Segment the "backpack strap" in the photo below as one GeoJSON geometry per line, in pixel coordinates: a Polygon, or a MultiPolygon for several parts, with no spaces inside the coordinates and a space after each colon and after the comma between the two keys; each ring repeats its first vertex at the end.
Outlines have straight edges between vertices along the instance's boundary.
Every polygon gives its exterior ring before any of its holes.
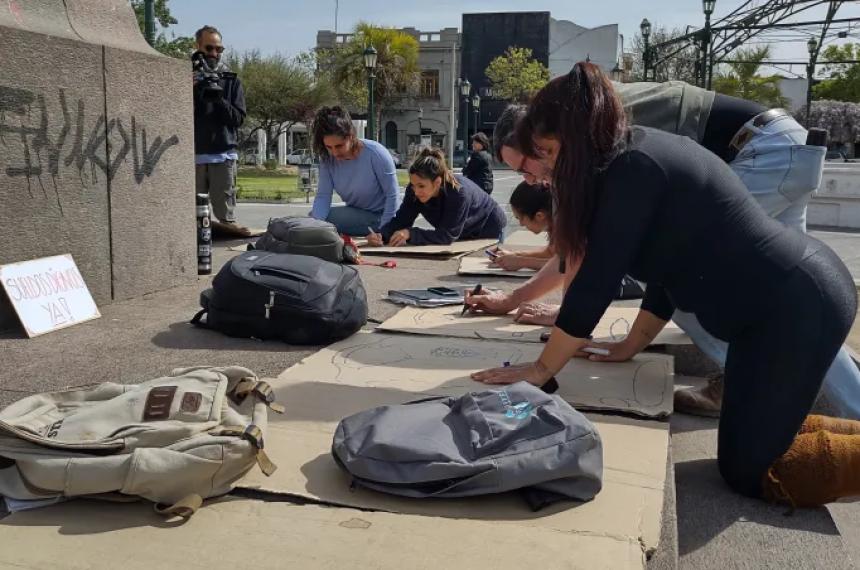
{"type": "Polygon", "coordinates": [[[277,466],[272,462],[264,450],[264,444],[262,430],[254,424],[251,424],[245,428],[237,426],[227,426],[214,433],[214,435],[229,436],[240,437],[252,443],[256,449],[256,461],[264,475],[270,476],[277,470],[277,466]]]}
{"type": "Polygon", "coordinates": [[[286,410],[283,406],[275,402],[275,395],[273,390],[268,382],[259,381],[254,378],[246,377],[241,380],[233,390],[234,398],[239,402],[243,401],[248,395],[254,395],[262,401],[273,411],[279,414],[283,414],[286,410]]]}
{"type": "Polygon", "coordinates": [[[208,324],[208,322],[203,321],[202,317],[208,313],[208,309],[202,309],[191,319],[190,324],[197,326],[201,328],[209,329],[211,328],[208,324]]]}
{"type": "Polygon", "coordinates": [[[161,515],[168,516],[177,516],[187,520],[202,506],[202,496],[195,494],[191,494],[168,506],[162,506],[158,504],[154,505],[155,512],[161,515]]]}

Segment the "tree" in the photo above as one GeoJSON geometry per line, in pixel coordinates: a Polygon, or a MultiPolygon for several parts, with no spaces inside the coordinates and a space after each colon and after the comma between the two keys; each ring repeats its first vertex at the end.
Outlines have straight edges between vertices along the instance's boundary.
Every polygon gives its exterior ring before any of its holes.
{"type": "MultiPolygon", "coordinates": [[[[182,59],[188,58],[195,48],[196,43],[194,37],[182,36],[177,37],[173,33],[168,39],[166,32],[169,27],[178,23],[177,19],[172,16],[168,4],[169,0],[154,0],[154,11],[156,24],[164,29],[157,33],[153,48],[162,53],[169,56],[182,59]]],[[[141,33],[145,33],[145,15],[144,0],[129,0],[135,12],[141,33]]]]}
{"type": "MultiPolygon", "coordinates": [[[[694,45],[689,45],[656,67],[656,82],[662,82],[676,80],[696,84],[696,70],[700,56],[700,50],[694,45]]],[[[642,81],[644,77],[644,40],[638,32],[634,37],[632,50],[633,58],[633,76],[635,81],[642,81]]],[[[650,47],[679,38],[687,33],[678,28],[670,30],[664,27],[653,28],[649,41],[650,47]]],[[[667,53],[660,52],[656,55],[658,61],[670,53],[679,49],[682,44],[678,44],[667,53]]],[[[649,81],[655,72],[653,58],[649,72],[649,81]]]]}
{"type": "Polygon", "coordinates": [[[508,47],[504,54],[493,59],[484,73],[491,82],[494,96],[514,102],[527,102],[530,97],[544,86],[550,80],[550,73],[546,66],[532,57],[533,52],[530,48],[508,47]]]}
{"type": "Polygon", "coordinates": [[[374,97],[377,128],[381,123],[381,117],[385,109],[400,100],[416,93],[420,80],[420,69],[418,63],[419,43],[413,36],[395,29],[376,26],[362,22],[357,25],[350,40],[330,50],[321,50],[317,55],[320,68],[334,83],[340,102],[352,111],[365,111],[368,105],[367,92],[367,73],[364,62],[364,52],[367,46],[373,46],[377,51],[377,65],[375,70],[374,97]]]}
{"type": "MultiPolygon", "coordinates": [[[[818,127],[829,131],[830,142],[842,144],[860,142],[860,104],[849,102],[822,100],[813,102],[810,113],[809,127],[818,127]]],[[[797,112],[797,117],[805,124],[806,111],[805,107],[797,112]]]]}
{"type": "Polygon", "coordinates": [[[721,73],[714,79],[713,86],[715,91],[728,95],[758,102],[766,107],[774,108],[785,107],[789,101],[781,94],[780,83],[782,78],[778,75],[764,76],[758,75],[762,62],[770,56],[770,46],[763,46],[753,49],[741,49],[736,52],[736,58],[741,62],[728,64],[729,72],[721,73]]]}
{"type": "Polygon", "coordinates": [[[860,59],[860,44],[845,44],[840,46],[831,45],[826,48],[822,55],[823,72],[829,77],[814,87],[814,94],[817,99],[860,103],[860,64],[844,64],[828,63],[835,61],[855,61],[860,59]]]}
{"type": "Polygon", "coordinates": [[[248,119],[247,128],[243,130],[249,138],[260,129],[266,132],[269,141],[276,141],[280,134],[288,131],[296,122],[308,122],[319,107],[331,102],[336,97],[331,83],[315,72],[313,54],[303,53],[291,59],[278,54],[266,56],[255,50],[227,58],[226,63],[240,78],[244,86],[248,119]]]}

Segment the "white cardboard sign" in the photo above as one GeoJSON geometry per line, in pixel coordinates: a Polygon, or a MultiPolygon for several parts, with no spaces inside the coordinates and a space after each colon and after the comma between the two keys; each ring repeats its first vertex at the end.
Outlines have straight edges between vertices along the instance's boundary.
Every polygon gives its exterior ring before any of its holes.
{"type": "Polygon", "coordinates": [[[66,255],[44,258],[0,266],[0,281],[29,337],[33,337],[97,318],[101,316],[95,303],[71,255],[66,255]]]}

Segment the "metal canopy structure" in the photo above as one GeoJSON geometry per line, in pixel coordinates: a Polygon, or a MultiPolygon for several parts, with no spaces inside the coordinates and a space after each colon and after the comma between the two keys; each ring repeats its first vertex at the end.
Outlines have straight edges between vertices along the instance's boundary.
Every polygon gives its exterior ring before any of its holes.
{"type": "MultiPolygon", "coordinates": [[[[713,11],[714,3],[704,0],[706,18],[705,27],[688,33],[667,42],[651,45],[644,55],[646,80],[650,69],[654,71],[672,59],[688,53],[693,49],[697,51],[696,77],[698,85],[711,88],[714,66],[731,61],[728,56],[738,48],[755,40],[793,32],[816,39],[816,49],[810,53],[810,60],[802,62],[772,62],[776,64],[807,65],[813,70],[821,50],[830,36],[846,37],[851,25],[860,23],[860,18],[836,18],[840,8],[845,4],[857,3],[859,0],[748,0],[727,15],[711,23],[709,10],[713,11]],[[814,8],[826,6],[826,18],[812,21],[793,21],[795,17],[814,8]]],[[[787,41],[783,38],[770,41],[787,41]]]]}

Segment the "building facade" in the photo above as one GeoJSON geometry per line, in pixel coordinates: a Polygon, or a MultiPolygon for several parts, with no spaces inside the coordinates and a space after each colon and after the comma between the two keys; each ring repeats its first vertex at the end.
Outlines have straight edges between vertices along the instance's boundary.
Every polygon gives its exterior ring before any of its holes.
{"type": "MultiPolygon", "coordinates": [[[[420,31],[412,27],[400,30],[412,36],[419,42],[419,66],[421,70],[421,78],[418,93],[404,96],[401,101],[385,109],[379,126],[381,143],[400,154],[405,160],[414,155],[422,145],[433,145],[442,148],[448,148],[450,133],[456,132],[456,121],[451,125],[452,84],[458,76],[461,38],[457,28],[448,28],[438,31],[420,31]]],[[[317,48],[330,49],[351,39],[351,34],[336,34],[330,31],[319,31],[317,35],[317,48]]]]}

